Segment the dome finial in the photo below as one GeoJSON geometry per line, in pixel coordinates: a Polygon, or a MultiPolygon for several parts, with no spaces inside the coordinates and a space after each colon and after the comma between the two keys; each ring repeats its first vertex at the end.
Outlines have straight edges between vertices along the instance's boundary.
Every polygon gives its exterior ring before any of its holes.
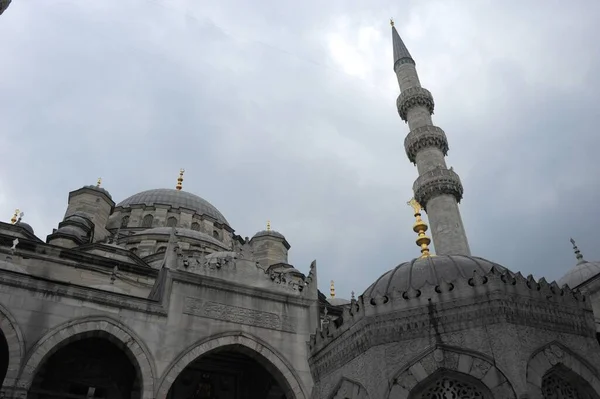
{"type": "Polygon", "coordinates": [[[428,228],[427,224],[421,219],[421,212],[422,206],[413,198],[406,203],[413,208],[415,218],[416,218],[415,224],[413,226],[413,231],[418,234],[418,239],[417,237],[416,243],[421,249],[421,258],[432,256],[428,247],[432,240],[425,234],[428,228]]]}
{"type": "Polygon", "coordinates": [[[390,24],[393,28],[394,26],[394,22],[393,18],[390,18],[390,24]]]}
{"type": "Polygon", "coordinates": [[[11,221],[11,225],[12,223],[13,225],[17,223],[19,219],[19,215],[20,211],[19,209],[16,209],[10,221],[11,221]]]}
{"type": "Polygon", "coordinates": [[[572,243],[574,252],[578,261],[578,263],[582,263],[586,261],[584,260],[580,250],[578,248],[573,238],[570,238],[570,242],[572,243]]]}
{"type": "Polygon", "coordinates": [[[267,222],[266,229],[266,231],[271,231],[271,223],[269,219],[267,222]]]}
{"type": "Polygon", "coordinates": [[[97,180],[97,182],[96,187],[99,188],[100,188],[102,182],[102,178],[100,176],[97,180]]]}
{"type": "Polygon", "coordinates": [[[184,176],[185,169],[181,168],[183,169],[180,169],[179,176],[177,180],[176,190],[180,191],[181,189],[182,191],[183,174],[184,176]]]}
{"type": "Polygon", "coordinates": [[[330,287],[330,294],[331,298],[334,298],[335,296],[335,291],[334,280],[331,280],[330,287]]]}

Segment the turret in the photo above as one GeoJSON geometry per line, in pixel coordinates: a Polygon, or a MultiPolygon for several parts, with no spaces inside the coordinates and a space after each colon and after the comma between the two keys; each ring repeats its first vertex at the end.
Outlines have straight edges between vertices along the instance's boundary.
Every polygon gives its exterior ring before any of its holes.
{"type": "Polygon", "coordinates": [[[397,100],[398,113],[403,120],[408,123],[410,130],[404,141],[406,153],[410,161],[416,165],[419,175],[413,185],[414,197],[427,213],[434,245],[437,255],[471,255],[458,205],[463,195],[463,187],[459,177],[451,168],[447,168],[445,160],[448,150],[448,141],[443,130],[433,125],[431,116],[434,110],[434,101],[430,92],[421,86],[416,69],[416,64],[391,21],[392,29],[394,66],[401,92],[397,100]]]}
{"type": "Polygon", "coordinates": [[[255,234],[250,241],[254,254],[254,259],[266,268],[275,264],[288,264],[288,250],[290,249],[290,245],[282,234],[271,229],[270,222],[268,222],[266,230],[261,231],[255,234]]]}
{"type": "Polygon", "coordinates": [[[59,224],[59,228],[47,237],[47,243],[55,245],[70,248],[88,243],[102,241],[108,237],[109,233],[106,227],[109,217],[113,209],[115,204],[109,192],[100,187],[101,179],[98,180],[97,186],[86,186],[69,193],[68,206],[63,221],[59,224]]]}

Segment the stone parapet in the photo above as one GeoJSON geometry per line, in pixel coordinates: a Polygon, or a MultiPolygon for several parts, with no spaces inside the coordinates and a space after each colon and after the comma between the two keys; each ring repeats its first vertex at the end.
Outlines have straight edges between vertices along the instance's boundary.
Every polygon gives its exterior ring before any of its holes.
{"type": "Polygon", "coordinates": [[[440,195],[448,194],[454,196],[459,204],[463,196],[463,187],[459,177],[452,169],[436,168],[418,177],[413,184],[413,189],[416,201],[417,201],[422,205],[423,209],[427,210],[427,204],[430,199],[440,195]]]}
{"type": "Polygon", "coordinates": [[[309,345],[311,356],[309,360],[316,381],[330,370],[336,369],[372,347],[388,343],[404,341],[429,335],[434,325],[445,333],[460,331],[500,323],[507,323],[545,329],[587,337],[596,336],[590,304],[583,295],[566,287],[561,289],[555,282],[548,284],[544,278],[537,281],[531,276],[523,277],[520,273],[514,274],[508,271],[501,273],[493,267],[488,274],[482,275],[475,272],[472,277],[435,285],[427,284],[417,290],[412,288],[405,292],[392,292],[383,296],[366,297],[361,296],[346,309],[340,318],[312,336],[309,345]]]}
{"type": "Polygon", "coordinates": [[[427,108],[432,115],[434,111],[434,102],[432,94],[427,90],[421,87],[411,87],[401,92],[397,99],[397,107],[400,117],[407,123],[407,114],[410,108],[417,106],[423,106],[427,108]]]}
{"type": "Polygon", "coordinates": [[[411,131],[406,137],[404,143],[406,153],[410,161],[414,164],[416,163],[416,156],[419,151],[425,148],[434,147],[440,149],[444,156],[447,155],[449,148],[448,141],[444,131],[438,127],[429,125],[417,128],[411,131]]]}

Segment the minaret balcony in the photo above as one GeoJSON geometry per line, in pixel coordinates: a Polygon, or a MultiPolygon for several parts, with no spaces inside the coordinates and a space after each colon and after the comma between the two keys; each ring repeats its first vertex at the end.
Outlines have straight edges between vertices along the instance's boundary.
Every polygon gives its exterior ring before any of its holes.
{"type": "Polygon", "coordinates": [[[447,137],[442,129],[435,126],[430,125],[417,128],[411,131],[406,137],[404,143],[405,149],[407,156],[412,163],[416,165],[416,157],[417,153],[426,148],[430,148],[432,147],[437,148],[446,156],[448,152],[449,148],[447,137]]]}
{"type": "Polygon", "coordinates": [[[421,87],[411,87],[401,92],[397,99],[397,107],[400,117],[407,123],[407,114],[410,109],[416,106],[422,106],[428,109],[431,115],[434,111],[434,101],[432,95],[428,90],[421,87]]]}
{"type": "Polygon", "coordinates": [[[416,201],[423,206],[426,211],[429,200],[441,195],[453,195],[459,204],[463,196],[463,187],[459,177],[452,169],[436,168],[417,178],[413,185],[413,189],[416,201]]]}

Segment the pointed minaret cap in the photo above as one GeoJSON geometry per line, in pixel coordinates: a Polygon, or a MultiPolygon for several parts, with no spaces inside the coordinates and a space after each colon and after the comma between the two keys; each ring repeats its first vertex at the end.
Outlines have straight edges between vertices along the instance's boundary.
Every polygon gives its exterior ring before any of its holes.
{"type": "Polygon", "coordinates": [[[393,48],[394,66],[395,71],[397,64],[410,63],[415,64],[415,62],[401,38],[397,31],[394,22],[391,18],[390,23],[392,27],[393,48]]]}

